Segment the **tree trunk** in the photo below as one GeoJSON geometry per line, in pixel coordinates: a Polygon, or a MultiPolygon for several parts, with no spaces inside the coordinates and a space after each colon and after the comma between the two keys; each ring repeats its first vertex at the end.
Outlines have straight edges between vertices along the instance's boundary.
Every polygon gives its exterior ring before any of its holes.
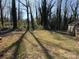
{"type": "Polygon", "coordinates": [[[3,15],[3,9],[2,4],[2,0],[0,0],[0,16],[2,27],[4,27],[3,15]]]}
{"type": "Polygon", "coordinates": [[[61,8],[62,0],[57,0],[57,30],[60,30],[61,24],[61,18],[62,20],[61,15],[61,8]]]}
{"type": "Polygon", "coordinates": [[[12,15],[13,25],[13,29],[17,28],[17,15],[16,8],[16,4],[15,0],[12,0],[12,15]]]}

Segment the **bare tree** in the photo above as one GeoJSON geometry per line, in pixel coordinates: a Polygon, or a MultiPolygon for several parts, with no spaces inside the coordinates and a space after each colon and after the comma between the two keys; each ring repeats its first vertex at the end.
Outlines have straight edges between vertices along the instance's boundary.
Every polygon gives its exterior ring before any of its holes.
{"type": "Polygon", "coordinates": [[[27,12],[27,22],[28,24],[27,28],[29,31],[30,26],[29,15],[29,2],[30,1],[26,0],[26,4],[27,12]]]}
{"type": "Polygon", "coordinates": [[[35,30],[35,25],[33,16],[31,6],[29,6],[30,8],[30,10],[31,22],[32,29],[35,30]]]}
{"type": "MultiPolygon", "coordinates": [[[[18,19],[19,21],[21,16],[20,13],[21,13],[20,10],[20,3],[18,1],[18,19]]],[[[21,0],[17,0],[19,1],[21,0]]]]}
{"type": "Polygon", "coordinates": [[[25,0],[26,2],[26,4],[25,4],[20,1],[17,2],[21,3],[24,7],[28,8],[26,9],[27,13],[27,21],[28,27],[27,25],[27,30],[29,30],[30,26],[29,15],[29,0],[25,0]]]}
{"type": "Polygon", "coordinates": [[[62,20],[61,15],[61,8],[62,0],[57,0],[57,29],[60,30],[61,24],[61,18],[62,20]]]}
{"type": "Polygon", "coordinates": [[[0,15],[1,19],[2,27],[4,27],[3,15],[3,11],[2,0],[0,0],[0,15]]]}
{"type": "Polygon", "coordinates": [[[67,14],[68,10],[67,5],[68,0],[65,1],[64,13],[64,17],[63,21],[64,25],[63,29],[66,30],[68,25],[68,21],[67,17],[68,19],[67,14]]]}
{"type": "Polygon", "coordinates": [[[35,5],[36,15],[36,19],[38,22],[38,8],[36,2],[37,4],[36,0],[35,1],[35,5]]]}
{"type": "MultiPolygon", "coordinates": [[[[79,0],[76,1],[76,6],[74,6],[74,4],[73,5],[72,4],[70,4],[71,9],[73,14],[73,20],[72,21],[77,20],[78,17],[78,7],[79,7],[79,0]]],[[[72,2],[71,2],[72,3],[72,2]]]]}
{"type": "Polygon", "coordinates": [[[13,29],[17,28],[17,17],[16,6],[16,1],[14,0],[12,0],[12,10],[11,11],[13,23],[13,29]]]}
{"type": "Polygon", "coordinates": [[[39,7],[39,11],[41,16],[41,25],[43,25],[44,29],[49,29],[49,21],[48,17],[51,17],[51,11],[54,5],[53,3],[52,5],[53,0],[51,0],[49,4],[48,5],[47,0],[42,0],[41,3],[41,7],[39,7]],[[48,6],[48,7],[47,8],[47,6],[48,6]]]}

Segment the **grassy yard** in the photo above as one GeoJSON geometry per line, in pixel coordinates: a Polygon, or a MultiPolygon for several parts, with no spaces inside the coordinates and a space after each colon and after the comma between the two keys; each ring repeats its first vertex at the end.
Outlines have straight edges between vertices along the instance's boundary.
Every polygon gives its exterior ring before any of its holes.
{"type": "Polygon", "coordinates": [[[54,56],[55,55],[55,57],[56,59],[78,59],[79,56],[79,47],[74,37],[71,36],[68,36],[68,35],[63,35],[64,34],[56,33],[56,32],[49,32],[49,31],[45,31],[44,29],[43,31],[39,30],[39,31],[34,31],[35,36],[39,39],[40,42],[41,42],[42,44],[45,45],[46,48],[48,46],[48,49],[50,51],[51,54],[52,55],[54,56]],[[51,52],[52,52],[52,53],[51,52]],[[55,54],[54,54],[55,53],[55,54]]]}
{"type": "MultiPolygon", "coordinates": [[[[17,59],[25,59],[23,58],[28,59],[78,59],[79,57],[79,47],[78,42],[74,39],[76,38],[68,35],[62,34],[56,32],[52,32],[44,30],[36,30],[32,32],[27,32],[24,36],[20,45],[18,49],[18,52],[17,59]]],[[[13,35],[11,36],[9,35],[3,38],[7,39],[5,41],[8,39],[9,40],[7,41],[11,43],[8,43],[3,44],[5,48],[6,44],[8,46],[12,44],[11,41],[14,42],[17,40],[14,40],[15,38],[17,39],[19,39],[15,37],[17,36],[18,37],[22,36],[20,35],[22,34],[18,35],[14,35],[14,38],[14,39],[11,39],[13,36],[13,35]]],[[[2,50],[1,43],[0,45],[0,52],[2,50]]],[[[3,59],[7,59],[6,58],[4,55],[5,58],[3,59]]],[[[10,51],[9,53],[11,53],[10,51]]]]}

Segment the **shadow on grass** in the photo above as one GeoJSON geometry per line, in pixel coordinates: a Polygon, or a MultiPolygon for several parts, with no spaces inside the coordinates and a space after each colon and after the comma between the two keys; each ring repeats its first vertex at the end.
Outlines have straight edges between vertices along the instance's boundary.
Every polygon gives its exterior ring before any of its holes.
{"type": "MultiPolygon", "coordinates": [[[[53,34],[53,32],[57,33],[59,35],[63,35],[61,36],[66,37],[72,40],[76,41],[75,38],[76,37],[69,34],[65,31],[66,32],[62,31],[50,31],[51,34],[53,34]]],[[[57,39],[60,39],[60,36],[57,37],[56,35],[57,39]]]]}
{"type": "Polygon", "coordinates": [[[63,47],[59,44],[54,44],[56,43],[49,42],[45,40],[40,39],[41,42],[47,45],[52,47],[56,47],[69,52],[73,52],[71,53],[76,52],[79,56],[79,51],[75,50],[72,50],[68,48],[63,47]]]}
{"type": "Polygon", "coordinates": [[[74,37],[74,36],[65,31],[66,32],[59,31],[55,32],[58,33],[62,35],[68,36],[70,39],[70,37],[74,37]]]}
{"type": "Polygon", "coordinates": [[[31,40],[26,39],[32,46],[36,47],[38,46],[30,41],[31,40]]]}
{"type": "Polygon", "coordinates": [[[28,32],[26,31],[19,39],[19,40],[16,44],[16,48],[14,52],[13,57],[12,59],[17,59],[18,53],[20,46],[21,43],[23,38],[24,38],[24,35],[28,32]]]}
{"type": "Polygon", "coordinates": [[[0,52],[0,57],[3,57],[5,53],[13,47],[16,46],[16,48],[14,52],[13,57],[12,59],[16,59],[17,55],[20,45],[20,43],[21,43],[24,36],[27,32],[26,30],[26,32],[22,34],[22,35],[19,39],[19,40],[14,43],[10,46],[1,51],[0,52]]]}
{"type": "Polygon", "coordinates": [[[66,35],[73,36],[71,35],[66,31],[50,31],[50,33],[54,32],[64,35],[66,35]]]}
{"type": "Polygon", "coordinates": [[[7,35],[13,31],[17,29],[14,29],[4,28],[0,30],[0,36],[2,36],[2,37],[7,35]]]}
{"type": "Polygon", "coordinates": [[[43,45],[38,39],[32,32],[30,32],[33,36],[37,42],[43,50],[43,51],[45,54],[47,59],[54,59],[49,53],[47,47],[46,49],[43,45]]]}

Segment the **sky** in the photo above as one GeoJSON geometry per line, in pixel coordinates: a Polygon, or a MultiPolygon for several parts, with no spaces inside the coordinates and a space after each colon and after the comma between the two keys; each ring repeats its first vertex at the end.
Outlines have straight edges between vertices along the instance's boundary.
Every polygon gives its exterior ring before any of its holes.
{"type": "MultiPolygon", "coordinates": [[[[34,18],[35,16],[35,0],[29,0],[33,10],[32,9],[33,13],[34,18]]],[[[66,4],[68,4],[67,7],[68,5],[68,10],[71,15],[71,11],[72,13],[70,6],[69,8],[70,1],[72,1],[72,5],[74,5],[75,4],[77,0],[68,0],[69,3],[66,4]]],[[[65,4],[65,1],[67,0],[62,0],[62,9],[61,7],[62,11],[63,12],[65,4]]],[[[52,9],[52,13],[56,13],[56,6],[58,5],[54,5],[54,7],[52,9]]],[[[27,18],[26,15],[25,11],[26,12],[25,10],[23,14],[25,16],[22,18],[27,18]]],[[[58,0],[53,0],[53,2],[55,2],[58,0]]],[[[36,0],[37,2],[39,1],[41,0],[36,0]]],[[[24,1],[22,0],[22,2],[26,2],[24,1]]],[[[39,3],[37,3],[37,4],[38,4],[39,3]]],[[[56,4],[57,3],[55,3],[55,4],[56,4]]]]}
{"type": "MultiPolygon", "coordinates": [[[[38,6],[38,2],[42,1],[40,0],[33,0],[29,0],[32,8],[33,16],[35,17],[35,1],[37,2],[36,6],[37,4],[38,6]]],[[[71,1],[72,1],[72,5],[74,5],[77,0],[68,0],[69,3],[67,3],[69,13],[71,14],[72,11],[71,10],[69,6],[70,2],[71,1]]],[[[26,19],[28,17],[26,16],[27,14],[25,9],[27,8],[25,7],[21,4],[21,8],[25,10],[21,11],[23,12],[22,15],[23,13],[23,18],[26,19]]],[[[53,4],[55,1],[55,4],[53,8],[52,9],[52,13],[56,13],[56,8],[57,4],[56,6],[57,2],[56,4],[57,0],[53,0],[53,4]]],[[[65,1],[67,0],[63,0],[62,3],[62,9],[61,7],[62,11],[62,15],[63,14],[63,10],[65,5],[65,1]]],[[[9,5],[8,1],[12,1],[11,0],[7,0],[7,6],[9,6],[9,5]]],[[[18,7],[18,2],[17,1],[19,0],[16,0],[16,4],[18,7]]],[[[25,0],[21,0],[21,2],[25,3],[25,0]]],[[[9,8],[7,8],[7,11],[9,11],[9,8]]],[[[6,7],[5,10],[6,12],[6,7]]],[[[4,1],[5,1],[6,0],[4,0],[4,1]]],[[[48,0],[48,1],[49,1],[50,0],[48,0]]],[[[4,3],[3,2],[3,4],[4,4],[4,3]]]]}

